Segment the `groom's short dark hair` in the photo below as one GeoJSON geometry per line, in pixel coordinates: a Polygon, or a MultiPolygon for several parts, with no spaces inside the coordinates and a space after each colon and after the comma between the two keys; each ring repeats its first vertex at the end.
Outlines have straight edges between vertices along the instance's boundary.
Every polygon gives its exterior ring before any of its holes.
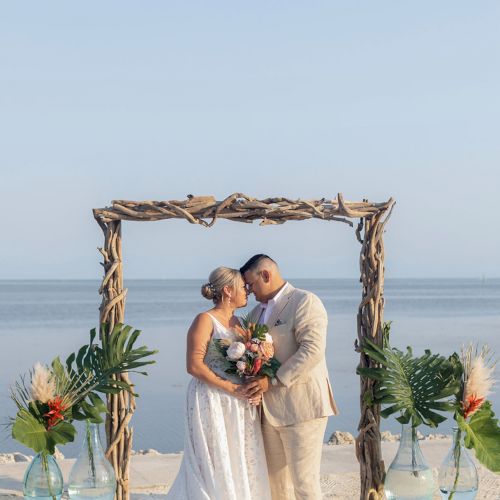
{"type": "Polygon", "coordinates": [[[240,269],[241,274],[244,275],[247,271],[255,269],[261,261],[265,259],[269,259],[270,260],[276,264],[274,260],[272,258],[265,254],[256,254],[249,259],[240,269]]]}

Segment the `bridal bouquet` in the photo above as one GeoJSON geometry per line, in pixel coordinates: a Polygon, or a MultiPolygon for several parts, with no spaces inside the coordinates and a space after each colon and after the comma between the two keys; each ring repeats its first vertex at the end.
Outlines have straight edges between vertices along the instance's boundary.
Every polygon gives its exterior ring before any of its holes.
{"type": "Polygon", "coordinates": [[[276,373],[280,366],[280,362],[274,357],[274,349],[273,340],[268,331],[267,325],[250,322],[248,317],[242,318],[242,326],[235,327],[236,339],[232,341],[220,338],[217,342],[217,346],[220,352],[229,364],[226,373],[237,374],[241,377],[247,378],[254,376],[267,376],[275,381],[276,373]]]}
{"type": "Polygon", "coordinates": [[[17,408],[16,416],[10,419],[9,425],[12,430],[12,437],[21,443],[46,457],[54,454],[56,445],[72,442],[76,433],[72,420],[88,420],[93,423],[99,423],[103,421],[100,414],[107,411],[106,405],[97,393],[118,393],[123,390],[133,393],[133,386],[126,382],[115,379],[114,375],[153,363],[144,359],[158,351],[148,351],[146,347],[134,348],[134,344],[141,331],[119,324],[108,335],[106,331],[107,326],[103,325],[102,345],[92,344],[96,334],[95,328],[90,333],[90,342],[68,357],[64,365],[57,356],[48,367],[37,362],[29,374],[28,380],[23,375],[11,389],[11,397],[17,408]]]}

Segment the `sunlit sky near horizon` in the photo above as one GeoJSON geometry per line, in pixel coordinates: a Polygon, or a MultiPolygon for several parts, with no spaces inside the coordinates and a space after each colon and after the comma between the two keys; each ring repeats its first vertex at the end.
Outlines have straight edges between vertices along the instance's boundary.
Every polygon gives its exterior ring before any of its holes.
{"type": "MultiPolygon", "coordinates": [[[[102,274],[97,248],[103,237],[90,209],[107,205],[113,199],[182,199],[188,194],[214,194],[219,200],[235,191],[260,198],[283,195],[293,198],[334,198],[339,190],[347,200],[398,200],[386,234],[386,277],[499,277],[500,232],[497,213],[500,182],[500,3],[493,1],[350,2],[346,1],[202,2],[151,1],[51,2],[2,2],[0,21],[0,194],[2,201],[0,261],[0,279],[95,278],[102,274]]],[[[128,278],[204,278],[216,265],[240,266],[252,253],[265,252],[277,259],[287,277],[357,277],[359,246],[353,231],[343,224],[312,221],[265,227],[220,221],[210,230],[181,221],[123,224],[125,273],[128,278]]]]}

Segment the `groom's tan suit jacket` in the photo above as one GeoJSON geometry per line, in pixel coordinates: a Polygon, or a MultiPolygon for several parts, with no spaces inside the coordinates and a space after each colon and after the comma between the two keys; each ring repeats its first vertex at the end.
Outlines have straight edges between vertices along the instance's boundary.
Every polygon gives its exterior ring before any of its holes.
{"type": "MultiPolygon", "coordinates": [[[[329,379],[325,356],[327,328],[327,313],[320,299],[311,292],[295,288],[289,282],[283,295],[275,305],[266,323],[274,342],[275,354],[281,365],[277,373],[278,384],[274,385],[270,384],[269,389],[263,396],[263,409],[268,420],[274,426],[287,426],[326,416],[336,415],[338,411],[333,395],[329,379]]],[[[257,305],[250,313],[251,320],[257,323],[262,312],[261,306],[257,305]]]]}

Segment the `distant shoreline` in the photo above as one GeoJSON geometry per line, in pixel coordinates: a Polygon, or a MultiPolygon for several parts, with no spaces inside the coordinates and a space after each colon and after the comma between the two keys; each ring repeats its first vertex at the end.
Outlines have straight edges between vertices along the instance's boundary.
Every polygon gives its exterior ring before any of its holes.
{"type": "MultiPolygon", "coordinates": [[[[386,277],[384,282],[409,281],[418,281],[422,282],[437,281],[461,281],[486,283],[491,282],[500,281],[500,277],[476,277],[386,277]]],[[[0,283],[19,282],[42,282],[46,283],[69,282],[101,282],[101,276],[93,278],[0,278],[0,283]]],[[[194,278],[144,278],[124,277],[124,281],[156,281],[160,282],[171,281],[180,281],[201,282],[207,279],[206,277],[194,278]]],[[[335,277],[327,278],[323,277],[319,278],[313,277],[286,277],[290,281],[347,281],[359,281],[359,276],[352,277],[335,277]]]]}

